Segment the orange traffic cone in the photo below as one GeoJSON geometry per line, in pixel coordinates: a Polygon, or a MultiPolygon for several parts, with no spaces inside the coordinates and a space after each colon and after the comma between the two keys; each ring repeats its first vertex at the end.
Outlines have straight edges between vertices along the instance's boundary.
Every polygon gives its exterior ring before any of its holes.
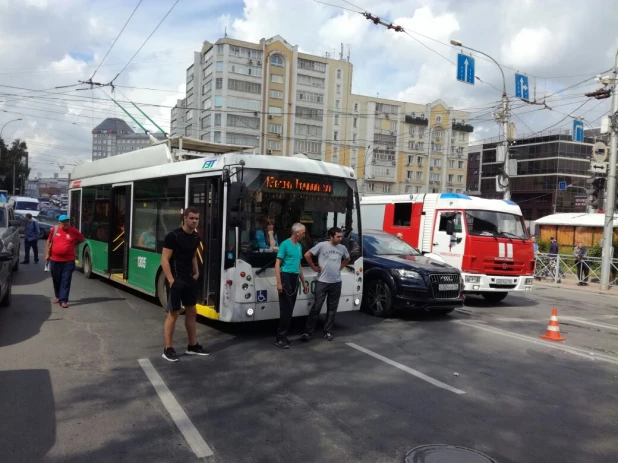
{"type": "Polygon", "coordinates": [[[561,337],[558,319],[557,316],[557,309],[553,308],[551,317],[545,335],[541,335],[540,337],[551,341],[565,341],[565,338],[561,337]]]}

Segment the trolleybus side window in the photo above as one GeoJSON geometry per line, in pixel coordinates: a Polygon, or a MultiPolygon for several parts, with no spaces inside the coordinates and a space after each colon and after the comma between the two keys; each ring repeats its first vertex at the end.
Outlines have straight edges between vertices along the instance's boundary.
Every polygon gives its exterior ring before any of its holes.
{"type": "Polygon", "coordinates": [[[109,199],[111,186],[107,185],[100,185],[92,187],[84,187],[82,190],[82,232],[86,238],[98,241],[107,242],[108,238],[109,199]]]}
{"type": "Polygon", "coordinates": [[[133,212],[132,235],[132,247],[143,249],[157,251],[157,223],[158,199],[160,195],[162,181],[158,179],[134,181],[134,197],[133,212]]]}
{"type": "Polygon", "coordinates": [[[394,212],[393,225],[405,227],[410,226],[411,217],[412,213],[412,203],[396,203],[394,207],[394,212]]]}

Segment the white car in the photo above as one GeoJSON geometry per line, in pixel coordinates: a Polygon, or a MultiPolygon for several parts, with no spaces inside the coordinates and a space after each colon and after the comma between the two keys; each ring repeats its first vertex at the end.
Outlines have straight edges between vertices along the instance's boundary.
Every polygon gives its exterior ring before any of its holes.
{"type": "Polygon", "coordinates": [[[29,197],[17,196],[13,196],[9,198],[8,203],[13,209],[15,213],[24,216],[29,212],[33,217],[37,217],[39,213],[39,208],[38,210],[39,203],[38,199],[29,197]]]}

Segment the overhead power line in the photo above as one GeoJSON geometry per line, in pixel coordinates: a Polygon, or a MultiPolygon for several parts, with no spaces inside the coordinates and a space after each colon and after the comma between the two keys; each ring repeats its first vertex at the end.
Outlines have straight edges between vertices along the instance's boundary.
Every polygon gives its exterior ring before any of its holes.
{"type": "Polygon", "coordinates": [[[140,5],[143,0],[139,0],[138,4],[136,6],[117,36],[105,55],[97,67],[92,75],[89,80],[92,81],[96,74],[107,57],[122,34],[128,24],[140,5]]]}

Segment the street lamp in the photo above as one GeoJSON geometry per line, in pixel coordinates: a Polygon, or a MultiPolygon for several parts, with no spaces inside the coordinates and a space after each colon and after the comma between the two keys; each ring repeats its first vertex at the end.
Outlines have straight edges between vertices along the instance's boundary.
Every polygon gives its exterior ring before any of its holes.
{"type": "Polygon", "coordinates": [[[511,196],[510,190],[508,144],[508,104],[509,102],[506,90],[506,82],[504,72],[499,63],[493,58],[487,54],[478,50],[465,46],[464,46],[460,40],[449,40],[452,45],[466,49],[482,55],[488,58],[497,65],[501,72],[503,84],[502,101],[502,109],[501,120],[503,128],[503,135],[504,163],[504,174],[507,178],[507,185],[503,196],[505,200],[509,200],[511,196]]]}

